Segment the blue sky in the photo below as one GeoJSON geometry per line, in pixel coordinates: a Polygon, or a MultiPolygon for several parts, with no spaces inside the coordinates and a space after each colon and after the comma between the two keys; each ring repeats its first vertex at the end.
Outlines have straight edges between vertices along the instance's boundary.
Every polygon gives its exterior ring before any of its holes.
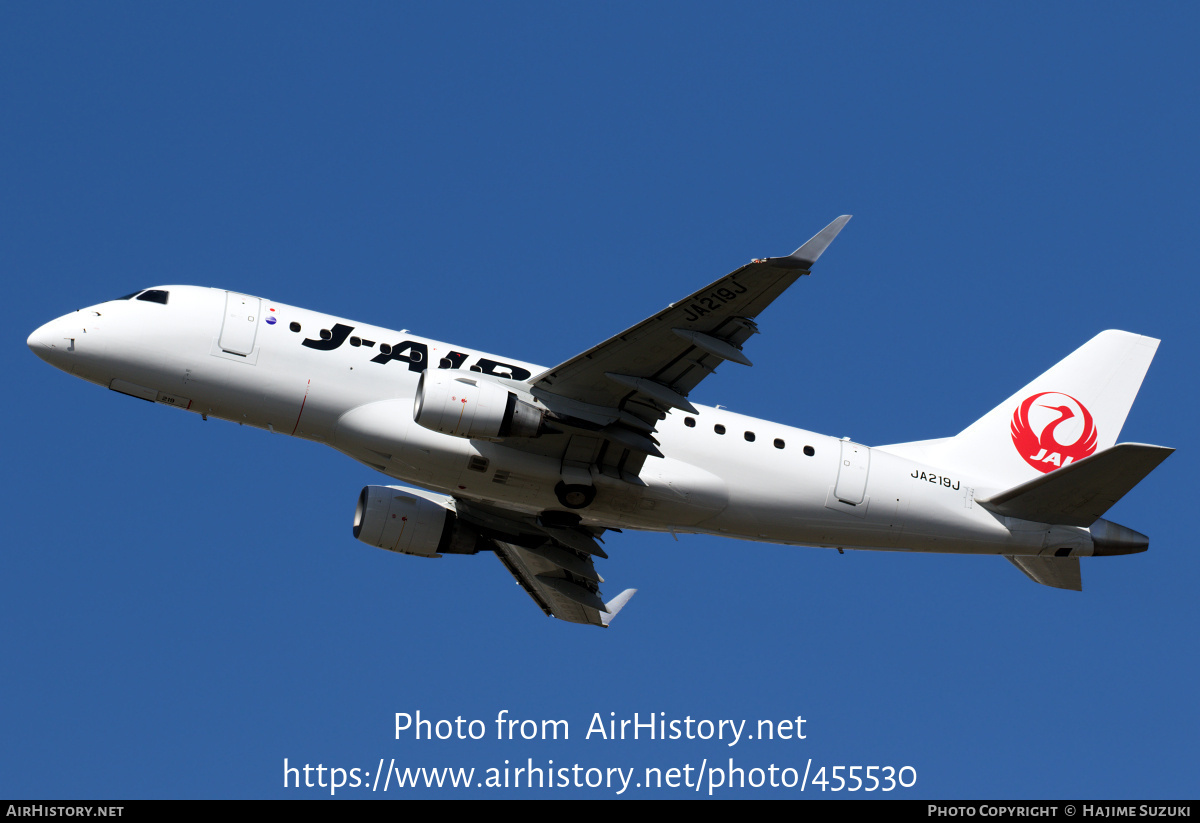
{"type": "MultiPolygon", "coordinates": [[[[4,273],[5,548],[0,583],[0,795],[43,798],[328,796],[328,790],[283,790],[283,761],[375,771],[380,758],[408,766],[555,766],[667,768],[733,759],[738,767],[913,766],[919,779],[896,797],[1139,798],[1196,796],[1197,552],[1186,516],[1195,489],[1197,141],[1197,12],[1181,4],[755,4],[748,10],[708,4],[216,4],[43,4],[0,7],[0,264],[4,273]],[[610,539],[606,591],[641,590],[608,632],[545,619],[489,555],[426,561],[378,552],[350,536],[357,491],[382,477],[327,448],[129,400],[53,371],[25,348],[30,330],[73,309],[158,283],[214,285],[552,366],[755,257],[787,253],[840,213],[856,215],[817,268],[760,317],[749,369],[727,367],[696,390],[695,400],[874,445],[954,434],[1105,327],[1163,339],[1121,438],[1179,449],[1108,516],[1152,537],[1147,554],[1085,561],[1082,595],[1034,586],[1002,559],[833,551],[628,533],[610,539]],[[805,717],[805,741],[584,741],[593,715],[749,720],[805,717]],[[433,717],[567,719],[569,742],[395,740],[395,712],[433,717]]],[[[479,796],[613,796],[610,788],[479,791],[479,796]]],[[[795,790],[745,789],[717,795],[794,796],[795,790]]],[[[695,796],[666,788],[634,796],[695,796]]]]}

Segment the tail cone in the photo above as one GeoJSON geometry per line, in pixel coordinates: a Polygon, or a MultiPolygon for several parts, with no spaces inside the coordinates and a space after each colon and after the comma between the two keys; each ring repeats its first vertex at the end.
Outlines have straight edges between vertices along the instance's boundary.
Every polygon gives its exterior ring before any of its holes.
{"type": "Polygon", "coordinates": [[[1094,546],[1093,556],[1101,556],[1122,555],[1142,552],[1147,550],[1149,542],[1148,537],[1131,529],[1103,519],[1099,519],[1089,527],[1094,546]]]}

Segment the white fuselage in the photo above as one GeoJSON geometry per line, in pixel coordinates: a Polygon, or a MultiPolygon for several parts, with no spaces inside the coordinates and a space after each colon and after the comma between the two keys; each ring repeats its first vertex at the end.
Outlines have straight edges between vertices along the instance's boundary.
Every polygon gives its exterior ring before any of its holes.
{"type": "MultiPolygon", "coordinates": [[[[389,476],[458,497],[531,513],[561,508],[552,489],[563,478],[563,456],[541,455],[497,441],[474,440],[437,433],[414,423],[413,408],[418,378],[426,368],[454,368],[522,378],[542,372],[542,367],[264,300],[255,303],[245,327],[230,329],[230,299],[222,289],[162,285],[170,300],[165,304],[132,299],[110,301],[52,320],[29,337],[31,349],[60,369],[115,390],[198,413],[328,444],[389,476]],[[222,349],[229,334],[242,335],[245,356],[222,349]]],[[[1039,554],[1051,527],[999,517],[974,504],[975,496],[999,490],[994,482],[925,465],[903,456],[724,410],[697,406],[698,414],[671,411],[655,433],[665,458],[647,457],[638,484],[593,471],[596,500],[580,513],[586,525],[722,535],[758,541],[812,546],[986,554],[1039,554]]]]}

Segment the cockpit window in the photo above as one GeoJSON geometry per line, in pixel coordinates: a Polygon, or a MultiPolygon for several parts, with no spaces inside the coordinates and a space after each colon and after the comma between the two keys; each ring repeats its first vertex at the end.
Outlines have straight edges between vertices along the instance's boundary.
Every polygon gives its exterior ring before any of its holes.
{"type": "Polygon", "coordinates": [[[165,305],[168,303],[169,292],[162,290],[147,290],[138,295],[137,300],[158,303],[165,305]]]}
{"type": "Polygon", "coordinates": [[[135,297],[142,292],[137,291],[114,299],[117,300],[129,300],[135,297]]]}

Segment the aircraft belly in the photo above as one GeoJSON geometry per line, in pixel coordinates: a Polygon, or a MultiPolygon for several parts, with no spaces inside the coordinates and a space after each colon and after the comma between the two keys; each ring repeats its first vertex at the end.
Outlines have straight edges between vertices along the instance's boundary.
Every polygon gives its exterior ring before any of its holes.
{"type": "Polygon", "coordinates": [[[929,469],[922,471],[909,461],[878,450],[871,450],[871,474],[867,484],[868,493],[876,507],[875,517],[889,521],[892,539],[869,548],[959,553],[996,553],[1009,542],[1009,534],[1003,526],[973,503],[973,483],[967,478],[958,476],[948,477],[929,469]]]}
{"type": "Polygon", "coordinates": [[[119,391],[220,418],[240,421],[257,409],[229,374],[232,364],[208,357],[206,353],[207,342],[200,342],[201,337],[191,336],[190,345],[164,351],[139,340],[124,340],[112,346],[107,359],[104,383],[119,391]]]}
{"type": "Polygon", "coordinates": [[[830,438],[819,438],[807,433],[806,440],[817,444],[816,454],[810,461],[798,461],[776,472],[759,471],[757,475],[747,466],[722,466],[723,473],[740,479],[730,485],[730,504],[724,512],[699,524],[707,532],[766,542],[865,549],[960,553],[1024,553],[1040,551],[1042,537],[1010,532],[1006,525],[973,502],[973,485],[968,478],[946,478],[928,469],[915,468],[911,461],[874,450],[862,459],[871,469],[860,493],[838,488],[846,445],[830,438]],[[845,498],[858,499],[858,504],[849,504],[845,498]]]}
{"type": "Polygon", "coordinates": [[[334,426],[332,444],[337,448],[391,476],[424,485],[434,485],[444,488],[453,487],[466,463],[470,442],[427,431],[416,425],[412,418],[413,399],[407,397],[381,400],[364,404],[341,415],[334,426]]]}
{"type": "Polygon", "coordinates": [[[713,473],[674,459],[667,458],[647,461],[640,476],[646,484],[641,492],[637,513],[651,522],[661,523],[665,522],[680,526],[692,526],[707,520],[725,510],[729,503],[730,492],[725,480],[713,473]]]}
{"type": "Polygon", "coordinates": [[[276,432],[324,442],[329,441],[336,420],[338,396],[328,381],[308,379],[284,370],[273,371],[223,358],[206,357],[173,364],[169,381],[179,387],[176,391],[192,399],[191,410],[215,417],[276,432]]]}
{"type": "MultiPolygon", "coordinates": [[[[804,459],[779,461],[777,465],[718,463],[711,472],[672,458],[648,460],[641,474],[643,486],[595,474],[596,500],[580,513],[585,522],[612,527],[705,532],[773,543],[881,550],[995,554],[1036,554],[1044,550],[1046,532],[1009,530],[1005,523],[974,503],[971,479],[944,477],[905,458],[855,445],[870,470],[860,493],[838,489],[847,447],[837,440],[804,433],[803,441],[817,444],[815,455],[804,459]]],[[[484,503],[499,503],[532,513],[562,508],[553,491],[563,471],[559,459],[498,442],[460,438],[430,431],[412,422],[412,399],[405,397],[369,402],[342,415],[335,425],[332,445],[392,477],[484,503]]]]}

